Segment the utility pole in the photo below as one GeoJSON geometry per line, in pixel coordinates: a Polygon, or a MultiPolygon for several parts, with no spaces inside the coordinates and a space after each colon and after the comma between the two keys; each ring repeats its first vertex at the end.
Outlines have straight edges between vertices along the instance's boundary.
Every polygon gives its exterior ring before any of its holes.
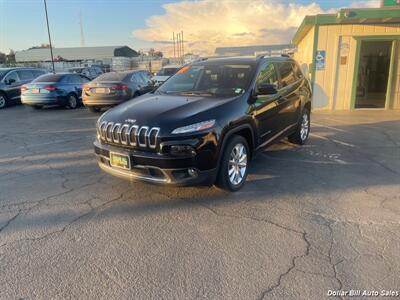
{"type": "Polygon", "coordinates": [[[180,35],[181,34],[177,33],[177,56],[179,60],[180,58],[180,45],[179,47],[180,43],[180,35]]]}
{"type": "Polygon", "coordinates": [[[182,63],[184,63],[184,54],[185,56],[184,49],[184,42],[183,31],[181,31],[182,41],[182,63]]]}
{"type": "Polygon", "coordinates": [[[51,56],[52,64],[53,73],[55,73],[55,68],[53,55],[51,39],[50,31],[49,26],[48,18],[47,7],[46,0],[43,0],[44,2],[45,11],[47,27],[49,41],[50,51],[51,56]]]}
{"type": "Polygon", "coordinates": [[[174,58],[176,58],[175,42],[175,34],[173,31],[173,44],[174,58]]]}
{"type": "Polygon", "coordinates": [[[81,38],[81,47],[85,47],[85,41],[84,37],[83,24],[81,10],[79,13],[80,28],[81,38]]]}

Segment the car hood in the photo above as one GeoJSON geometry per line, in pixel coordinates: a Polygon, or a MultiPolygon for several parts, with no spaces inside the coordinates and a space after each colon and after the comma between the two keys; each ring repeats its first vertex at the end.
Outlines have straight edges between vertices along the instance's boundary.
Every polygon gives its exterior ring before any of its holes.
{"type": "Polygon", "coordinates": [[[220,107],[226,104],[236,98],[220,98],[193,96],[189,97],[185,96],[169,95],[163,95],[147,94],[119,105],[108,111],[101,117],[100,122],[104,121],[118,123],[129,123],[141,126],[159,127],[168,131],[172,128],[183,126],[215,118],[215,108],[220,107]]]}

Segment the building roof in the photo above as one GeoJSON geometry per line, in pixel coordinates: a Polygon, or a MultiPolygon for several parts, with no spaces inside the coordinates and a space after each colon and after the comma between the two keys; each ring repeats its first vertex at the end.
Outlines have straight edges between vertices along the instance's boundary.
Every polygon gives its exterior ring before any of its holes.
{"type": "Polygon", "coordinates": [[[284,44],[282,45],[259,45],[251,46],[229,47],[217,47],[215,50],[215,54],[221,56],[227,55],[232,56],[241,55],[245,56],[246,55],[255,55],[256,53],[265,52],[269,52],[280,51],[294,48],[294,46],[289,44],[284,44]]]}
{"type": "Polygon", "coordinates": [[[320,14],[312,16],[306,16],[292,39],[292,44],[298,44],[311,28],[316,25],[327,25],[350,24],[387,24],[400,23],[400,6],[392,6],[394,7],[374,8],[355,9],[349,8],[342,9],[336,14],[320,14]]]}
{"type": "MultiPolygon", "coordinates": [[[[92,60],[90,59],[98,60],[110,58],[115,57],[134,57],[139,56],[137,52],[129,47],[125,46],[104,46],[100,47],[85,47],[63,48],[53,48],[53,55],[55,59],[59,57],[65,60],[75,61],[80,60],[92,60]]],[[[16,61],[19,62],[50,61],[51,60],[50,51],[48,48],[43,48],[39,49],[33,49],[20,51],[16,52],[16,61]]]]}

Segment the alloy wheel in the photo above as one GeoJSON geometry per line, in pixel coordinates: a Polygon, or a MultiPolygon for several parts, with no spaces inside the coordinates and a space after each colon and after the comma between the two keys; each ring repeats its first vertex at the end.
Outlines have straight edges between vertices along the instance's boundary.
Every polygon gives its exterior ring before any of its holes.
{"type": "Polygon", "coordinates": [[[74,109],[75,108],[77,107],[77,101],[75,96],[71,95],[69,97],[69,107],[74,109]]]}
{"type": "Polygon", "coordinates": [[[6,103],[5,97],[2,95],[0,95],[0,109],[5,107],[6,103]]]}
{"type": "Polygon", "coordinates": [[[304,113],[302,117],[302,120],[300,130],[300,137],[302,141],[306,140],[308,136],[309,130],[309,118],[307,113],[304,113]]]}
{"type": "Polygon", "coordinates": [[[247,166],[247,152],[246,148],[243,144],[239,143],[240,144],[235,145],[232,150],[230,155],[228,167],[228,176],[231,184],[235,186],[240,185],[242,182],[244,178],[246,172],[247,166]]]}

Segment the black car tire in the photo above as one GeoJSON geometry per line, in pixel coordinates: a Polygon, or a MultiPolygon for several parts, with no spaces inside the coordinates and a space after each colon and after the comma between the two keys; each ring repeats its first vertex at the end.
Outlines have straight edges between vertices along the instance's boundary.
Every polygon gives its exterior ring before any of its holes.
{"type": "Polygon", "coordinates": [[[34,105],[31,107],[35,110],[38,110],[42,108],[44,106],[38,105],[34,105]]]}
{"type": "Polygon", "coordinates": [[[241,189],[245,182],[248,174],[248,166],[250,154],[248,143],[244,137],[237,135],[233,135],[228,141],[221,158],[221,163],[216,183],[218,187],[227,191],[235,192],[241,189]],[[238,151],[239,149],[243,150],[244,156],[240,156],[238,151]],[[240,164],[244,164],[244,169],[241,169],[240,164]],[[235,153],[239,155],[236,158],[235,153]],[[239,180],[234,180],[237,178],[239,180]],[[232,176],[234,177],[232,180],[232,176]]]}
{"type": "Polygon", "coordinates": [[[76,109],[78,106],[78,99],[76,95],[74,94],[69,94],[68,97],[67,107],[71,109],[76,109]]]}
{"type": "Polygon", "coordinates": [[[2,109],[6,107],[8,103],[8,98],[6,94],[2,92],[0,92],[0,109],[2,109]]]}
{"type": "Polygon", "coordinates": [[[100,108],[95,106],[89,106],[88,109],[89,111],[95,113],[100,112],[100,108]]]}
{"type": "Polygon", "coordinates": [[[308,108],[304,108],[303,110],[299,121],[295,132],[288,137],[289,142],[296,144],[301,145],[305,144],[308,138],[310,131],[310,112],[308,108]]]}

